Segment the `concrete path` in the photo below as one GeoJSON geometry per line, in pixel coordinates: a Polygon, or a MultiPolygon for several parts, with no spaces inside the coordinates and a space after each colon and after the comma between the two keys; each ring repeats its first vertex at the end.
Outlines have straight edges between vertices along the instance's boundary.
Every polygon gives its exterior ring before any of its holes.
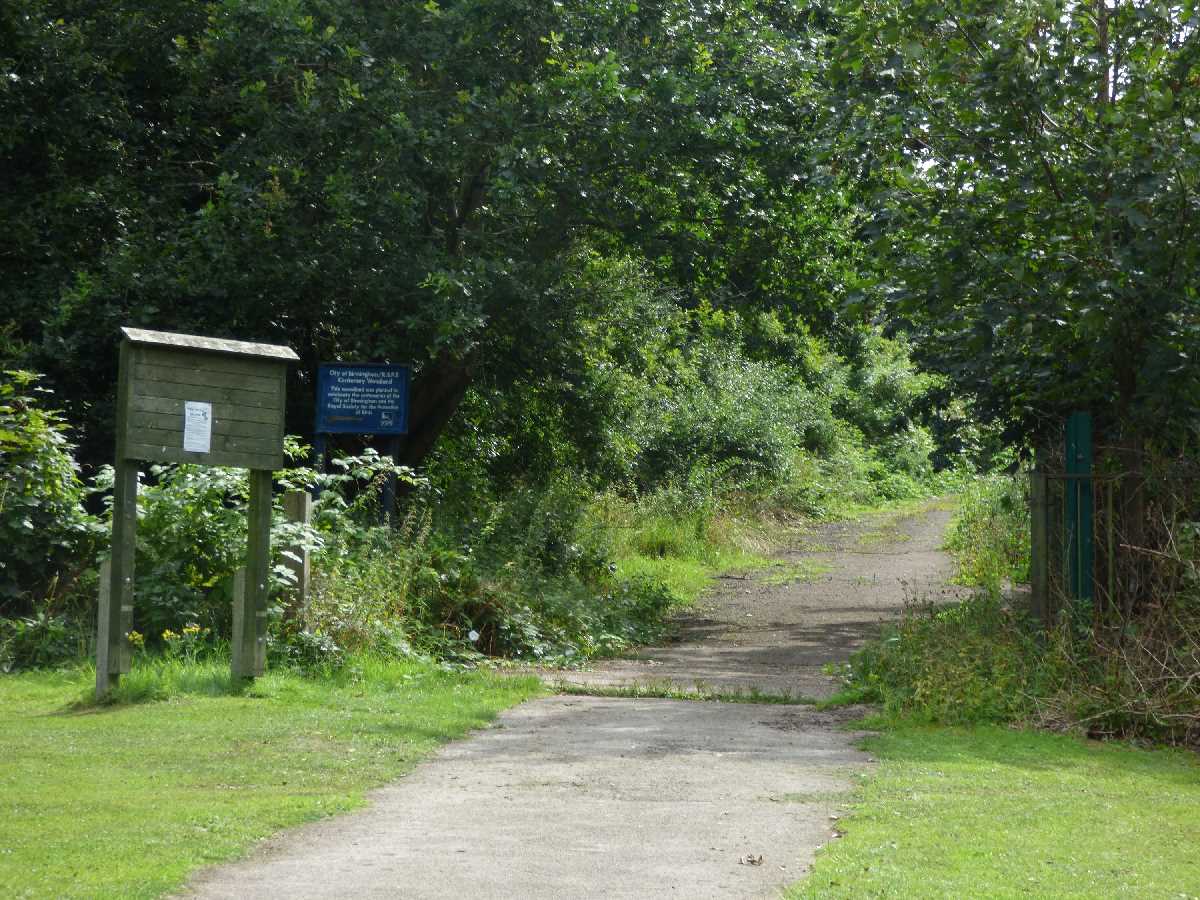
{"type": "MultiPolygon", "coordinates": [[[[243,862],[207,870],[194,881],[186,896],[198,898],[722,898],[769,897],[801,877],[814,852],[832,836],[832,817],[850,786],[849,775],[870,765],[847,725],[855,711],[818,712],[810,706],[556,695],[504,712],[495,725],[445,749],[407,777],[373,794],[369,808],[278,835],[243,862]]],[[[887,616],[896,614],[908,592],[940,592],[949,568],[938,547],[948,514],[936,510],[908,518],[819,528],[782,560],[783,568],[757,581],[727,580],[683,625],[684,641],[569,676],[573,684],[611,689],[667,683],[675,688],[827,695],[835,686],[819,667],[841,659],[887,616]]]]}

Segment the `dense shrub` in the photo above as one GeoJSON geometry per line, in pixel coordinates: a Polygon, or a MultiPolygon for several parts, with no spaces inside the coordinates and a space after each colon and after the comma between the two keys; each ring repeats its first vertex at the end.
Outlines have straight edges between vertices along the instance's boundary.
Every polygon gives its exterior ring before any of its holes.
{"type": "Polygon", "coordinates": [[[8,619],[0,618],[0,672],[6,673],[19,669],[49,667],[77,659],[88,651],[91,640],[91,632],[87,622],[64,615],[56,615],[41,611],[34,615],[8,619]]]}
{"type": "MultiPolygon", "coordinates": [[[[447,546],[442,535],[431,532],[429,511],[412,511],[397,531],[379,527],[357,537],[352,548],[333,536],[316,558],[311,601],[296,624],[285,627],[285,634],[297,634],[304,645],[325,638],[334,653],[367,649],[390,655],[434,655],[442,657],[503,656],[532,659],[586,657],[612,652],[661,635],[671,596],[660,584],[641,580],[617,580],[610,569],[581,554],[571,532],[560,532],[563,523],[550,522],[547,531],[538,530],[540,516],[525,517],[502,508],[493,511],[480,527],[474,544],[447,546]],[[486,545],[495,522],[525,518],[525,534],[506,538],[507,554],[495,554],[486,545]],[[512,552],[519,543],[525,551],[512,552]]],[[[541,505],[523,498],[513,505],[535,510],[541,505]]]]}
{"type": "MultiPolygon", "coordinates": [[[[230,634],[233,575],[245,559],[249,486],[246,470],[184,464],[152,466],[139,485],[134,628],[154,647],[164,646],[164,632],[182,633],[187,626],[204,628],[211,637],[230,634]]],[[[390,459],[371,454],[339,460],[332,475],[319,475],[303,468],[284,472],[284,486],[295,490],[320,486],[325,490],[316,506],[313,526],[287,522],[282,509],[283,492],[275,492],[271,541],[273,557],[269,572],[271,593],[277,599],[294,577],[281,558],[283,553],[298,545],[316,549],[322,544],[322,533],[356,534],[377,516],[374,504],[383,480],[394,468],[390,459]]],[[[111,487],[112,470],[106,466],[96,478],[99,490],[111,487]]],[[[291,452],[298,455],[303,448],[290,441],[291,452]]]]}
{"type": "Polygon", "coordinates": [[[693,375],[683,380],[672,391],[659,397],[645,412],[638,439],[641,448],[635,466],[635,477],[644,490],[660,486],[701,467],[721,466],[732,485],[752,481],[778,481],[788,478],[790,462],[798,448],[826,446],[835,424],[827,400],[788,377],[784,371],[769,364],[751,360],[729,347],[713,345],[700,348],[693,375]]]}
{"type": "Polygon", "coordinates": [[[1047,634],[993,593],[980,593],[959,605],[941,609],[926,605],[909,608],[900,622],[856,654],[847,668],[847,699],[881,703],[888,713],[938,723],[1020,722],[1056,729],[1074,729],[1095,737],[1139,738],[1200,746],[1200,644],[1200,599],[1182,596],[1172,607],[1121,627],[1096,629],[1068,618],[1047,634]]]}
{"type": "Polygon", "coordinates": [[[37,377],[29,373],[7,372],[0,376],[0,548],[0,616],[23,616],[61,612],[71,603],[103,531],[98,521],[85,510],[84,501],[88,491],[80,478],[62,417],[43,406],[47,393],[37,386],[37,377]]]}
{"type": "Polygon", "coordinates": [[[947,547],[955,554],[960,584],[980,586],[991,592],[998,592],[1006,583],[1027,582],[1029,577],[1028,477],[993,474],[972,480],[960,496],[960,503],[947,539],[947,547]]]}
{"type": "MultiPolygon", "coordinates": [[[[138,490],[139,520],[137,530],[133,627],[158,646],[166,630],[178,631],[192,623],[226,634],[231,626],[232,576],[245,557],[248,484],[246,471],[193,465],[152,466],[138,490]]],[[[111,468],[104,469],[97,480],[102,488],[111,486],[111,468]]]]}
{"type": "Polygon", "coordinates": [[[889,339],[873,330],[865,334],[853,365],[844,365],[833,380],[833,410],[839,419],[856,428],[862,436],[857,445],[874,450],[892,471],[920,479],[931,474],[931,455],[935,449],[932,437],[919,422],[926,395],[939,383],[935,377],[917,371],[910,358],[908,344],[903,338],[889,339]]]}
{"type": "Polygon", "coordinates": [[[1160,576],[1146,584],[1172,584],[1130,617],[1116,609],[1097,610],[1087,602],[1070,602],[1048,632],[1005,599],[998,587],[1006,579],[1019,578],[1028,565],[1028,530],[1021,479],[989,476],[967,491],[951,540],[964,579],[983,587],[966,602],[948,607],[925,603],[909,605],[899,622],[856,654],[847,668],[847,697],[880,703],[892,714],[951,724],[987,721],[1017,721],[1058,729],[1076,729],[1097,737],[1111,736],[1200,745],[1200,531],[1188,521],[1175,524],[1170,553],[1155,557],[1160,576]]]}
{"type": "Polygon", "coordinates": [[[881,703],[888,712],[949,724],[1009,721],[1029,713],[1032,698],[1039,693],[1036,683],[1041,676],[1041,649],[1032,631],[996,594],[982,593],[958,605],[940,609],[926,602],[908,606],[898,624],[886,628],[882,636],[855,654],[848,668],[850,689],[857,699],[881,703]]]}

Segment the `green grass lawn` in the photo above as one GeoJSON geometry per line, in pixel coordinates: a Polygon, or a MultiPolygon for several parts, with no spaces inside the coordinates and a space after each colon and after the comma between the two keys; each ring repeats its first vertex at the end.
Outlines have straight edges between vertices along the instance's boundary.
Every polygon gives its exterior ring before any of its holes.
{"type": "Polygon", "coordinates": [[[1149,898],[1200,898],[1200,759],[1186,752],[1148,751],[1056,735],[989,727],[968,730],[899,726],[869,740],[866,747],[881,760],[877,769],[866,776],[851,814],[840,822],[845,836],[822,850],[810,875],[786,894],[788,898],[1144,897],[1149,898]]]}
{"type": "Polygon", "coordinates": [[[499,711],[540,691],[535,680],[477,673],[451,673],[427,664],[359,661],[345,673],[317,680],[286,673],[270,673],[240,695],[230,693],[226,664],[144,667],[123,680],[122,695],[161,700],[96,708],[79,706],[93,683],[90,671],[13,675],[0,678],[0,888],[4,897],[152,897],[178,887],[195,868],[241,854],[255,841],[282,828],[361,805],[365,790],[403,774],[440,744],[487,723],[499,711]]]}

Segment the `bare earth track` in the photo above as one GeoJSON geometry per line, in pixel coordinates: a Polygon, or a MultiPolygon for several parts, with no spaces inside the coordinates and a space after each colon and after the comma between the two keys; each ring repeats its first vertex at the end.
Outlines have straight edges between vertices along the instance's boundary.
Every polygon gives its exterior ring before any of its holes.
{"type": "MultiPolygon", "coordinates": [[[[197,898],[328,898],[361,897],[445,898],[728,898],[770,896],[802,876],[816,849],[831,837],[831,817],[850,784],[849,777],[871,763],[845,725],[856,717],[854,710],[819,711],[810,706],[597,696],[554,696],[533,701],[502,714],[495,725],[445,749],[406,778],[374,793],[367,809],[278,835],[243,862],[206,870],[185,894],[197,898]]],[[[780,569],[756,580],[728,578],[681,622],[681,641],[583,672],[555,673],[547,678],[576,690],[723,694],[755,693],[796,698],[828,697],[837,686],[821,667],[842,660],[911,596],[944,594],[950,564],[939,548],[949,513],[935,508],[913,515],[820,526],[780,559],[780,569]]]]}

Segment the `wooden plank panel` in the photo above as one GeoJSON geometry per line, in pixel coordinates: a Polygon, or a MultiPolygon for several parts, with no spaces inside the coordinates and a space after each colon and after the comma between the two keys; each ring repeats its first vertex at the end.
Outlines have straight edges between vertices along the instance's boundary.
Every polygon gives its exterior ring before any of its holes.
{"type": "MultiPolygon", "coordinates": [[[[245,407],[234,403],[215,401],[213,405],[214,419],[221,420],[269,424],[278,427],[282,426],[283,418],[282,410],[277,408],[245,407]]],[[[182,421],[184,406],[184,398],[139,396],[132,399],[130,409],[137,412],[162,413],[176,416],[182,421]]],[[[187,397],[193,400],[203,398],[187,397]]]]}
{"type": "Polygon", "coordinates": [[[191,463],[217,466],[254,469],[276,470],[284,468],[284,458],[281,448],[274,453],[264,452],[254,452],[240,449],[214,450],[207,454],[187,452],[177,445],[145,444],[131,441],[125,447],[126,459],[132,459],[170,463],[191,463]]]}
{"type": "Polygon", "coordinates": [[[286,370],[286,365],[276,361],[231,356],[207,353],[196,351],[160,349],[152,347],[138,347],[138,363],[171,368],[181,368],[190,372],[197,370],[234,373],[254,376],[274,378],[279,370],[286,370]]]}
{"type": "Polygon", "coordinates": [[[267,344],[178,333],[164,332],[127,327],[122,327],[121,332],[128,343],[135,346],[155,345],[170,348],[182,348],[186,350],[201,351],[242,356],[267,357],[288,362],[298,361],[298,356],[291,348],[281,345],[267,344]]]}
{"type": "MultiPolygon", "coordinates": [[[[238,451],[256,453],[283,452],[280,443],[273,437],[247,437],[225,434],[219,434],[214,431],[211,438],[211,451],[238,451]]],[[[166,428],[139,428],[130,436],[140,443],[148,445],[177,446],[182,450],[183,428],[176,429],[166,428]]],[[[205,454],[195,454],[201,457],[205,454]]]]}
{"type": "MultiPolygon", "coordinates": [[[[278,444],[280,436],[278,424],[240,421],[222,418],[214,407],[212,427],[213,438],[226,435],[257,439],[278,444]]],[[[128,425],[134,437],[146,430],[165,431],[179,434],[181,443],[184,423],[182,408],[182,401],[179,401],[181,408],[179,413],[162,413],[131,410],[128,416],[128,425]]]]}
{"type": "Polygon", "coordinates": [[[194,386],[226,388],[236,388],[243,391],[256,392],[279,396],[279,381],[278,377],[250,375],[205,369],[152,365],[145,363],[134,363],[135,393],[155,395],[153,390],[138,389],[137,383],[147,386],[156,383],[184,384],[194,386]]]}
{"type": "Polygon", "coordinates": [[[164,382],[140,382],[133,385],[135,397],[139,396],[183,400],[198,400],[208,402],[220,402],[248,408],[282,410],[283,406],[283,396],[245,390],[235,387],[216,387],[206,386],[198,388],[192,385],[164,382]]]}

